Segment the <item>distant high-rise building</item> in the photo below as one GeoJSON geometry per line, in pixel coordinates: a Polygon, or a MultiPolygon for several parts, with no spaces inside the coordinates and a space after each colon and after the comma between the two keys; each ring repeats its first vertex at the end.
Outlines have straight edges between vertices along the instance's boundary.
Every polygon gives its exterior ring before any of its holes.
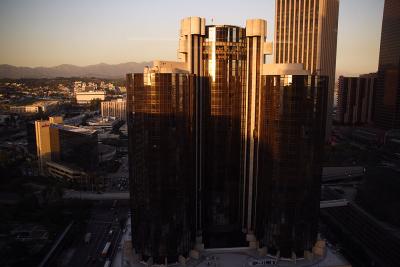
{"type": "Polygon", "coordinates": [[[101,115],[104,117],[114,117],[119,119],[126,120],[126,100],[122,99],[116,99],[118,100],[106,101],[102,101],[101,104],[101,115]]]}
{"type": "Polygon", "coordinates": [[[63,117],[49,117],[49,120],[41,120],[35,121],[36,148],[39,165],[39,168],[42,174],[45,172],[46,162],[51,160],[52,154],[56,149],[56,144],[52,143],[50,131],[50,125],[52,124],[63,123],[63,117]]]}
{"type": "Polygon", "coordinates": [[[328,102],[326,126],[326,138],[329,138],[331,129],[333,101],[335,82],[337,39],[339,4],[339,0],[276,0],[275,29],[274,58],[275,63],[302,63],[305,69],[310,71],[312,74],[329,76],[329,85],[328,102]]]}
{"type": "Polygon", "coordinates": [[[96,131],[84,128],[65,125],[64,126],[62,117],[49,117],[49,120],[41,120],[35,121],[35,128],[37,151],[37,155],[40,169],[42,174],[46,174],[47,162],[52,162],[50,161],[66,164],[72,167],[79,169],[80,171],[91,172],[95,171],[98,166],[98,151],[97,147],[98,143],[98,137],[96,131]]]}
{"type": "Polygon", "coordinates": [[[382,27],[380,50],[377,85],[376,94],[375,117],[374,121],[376,126],[383,129],[400,129],[400,1],[396,0],[385,0],[382,27]]]}
{"type": "Polygon", "coordinates": [[[347,77],[341,76],[339,77],[337,106],[336,121],[341,124],[354,125],[372,124],[373,118],[375,99],[376,77],[376,73],[372,73],[370,74],[360,75],[360,77],[347,77]]]}
{"type": "Polygon", "coordinates": [[[266,41],[266,21],[259,19],[248,20],[245,28],[229,25],[205,25],[205,20],[197,17],[182,19],[178,54],[181,62],[163,61],[154,61],[152,68],[145,68],[144,73],[127,75],[127,121],[129,132],[129,161],[133,246],[145,261],[161,263],[174,261],[181,255],[186,257],[191,249],[199,251],[205,248],[249,246],[256,248],[261,245],[272,253],[280,251],[281,255],[303,255],[305,250],[311,250],[316,237],[318,219],[320,162],[325,130],[328,78],[324,76],[310,75],[310,71],[304,70],[303,64],[265,64],[265,55],[271,55],[273,45],[266,41]],[[284,168],[288,161],[294,165],[287,172],[284,168]],[[267,125],[273,125],[274,129],[267,129],[267,125]],[[278,210],[284,212],[276,218],[278,210]],[[272,168],[267,171],[266,164],[272,168]]]}

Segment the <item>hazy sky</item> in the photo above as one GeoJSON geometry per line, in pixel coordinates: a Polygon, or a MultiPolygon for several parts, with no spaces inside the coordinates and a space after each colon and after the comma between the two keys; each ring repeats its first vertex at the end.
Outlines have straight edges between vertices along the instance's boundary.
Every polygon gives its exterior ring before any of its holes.
{"type": "MultiPolygon", "coordinates": [[[[175,60],[180,19],[187,16],[204,16],[209,24],[213,18],[214,24],[232,24],[244,26],[246,18],[265,18],[268,22],[268,38],[273,41],[274,0],[203,0],[199,1],[185,0],[73,0],[0,0],[0,64],[10,64],[20,66],[53,66],[61,64],[87,65],[103,62],[112,64],[133,61],[149,61],[155,59],[175,60]]],[[[378,62],[380,35],[384,0],[341,0],[339,20],[337,70],[339,74],[356,74],[376,71],[378,62]]]]}

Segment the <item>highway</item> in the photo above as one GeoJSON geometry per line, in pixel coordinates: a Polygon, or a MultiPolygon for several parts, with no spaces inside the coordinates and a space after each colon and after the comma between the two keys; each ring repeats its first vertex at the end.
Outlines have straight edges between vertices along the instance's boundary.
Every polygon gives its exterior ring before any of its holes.
{"type": "MultiPolygon", "coordinates": [[[[352,203],[347,206],[327,208],[321,210],[321,216],[336,228],[341,230],[343,236],[347,239],[346,243],[351,242],[355,246],[360,247],[377,266],[398,266],[400,259],[400,238],[374,220],[374,219],[352,203]]],[[[349,251],[350,255],[353,252],[349,251]]]]}
{"type": "MultiPolygon", "coordinates": [[[[397,266],[400,261],[400,234],[398,230],[390,227],[374,218],[353,202],[349,202],[346,206],[334,206],[321,209],[321,218],[333,231],[336,237],[344,247],[344,249],[349,257],[358,262],[359,266],[397,266]],[[375,265],[370,265],[372,261],[375,265]]],[[[337,199],[339,196],[333,189],[325,188],[323,192],[325,199],[337,199]]]]}
{"type": "Polygon", "coordinates": [[[347,166],[345,167],[323,167],[322,180],[323,183],[331,182],[336,181],[350,180],[361,177],[364,175],[364,167],[362,166],[347,166]]]}
{"type": "Polygon", "coordinates": [[[107,259],[112,261],[119,245],[122,233],[121,225],[118,218],[126,218],[128,211],[127,203],[121,204],[121,200],[116,201],[97,201],[91,212],[91,217],[87,224],[86,231],[81,237],[77,237],[72,247],[74,252],[67,266],[73,267],[74,266],[96,266],[103,267],[107,259]],[[101,254],[107,242],[112,243],[105,256],[101,254]],[[84,243],[84,237],[86,233],[91,233],[91,237],[88,243],[84,243]],[[112,206],[116,203],[114,207],[112,206]]]}
{"type": "Polygon", "coordinates": [[[98,200],[105,200],[103,201],[112,200],[129,200],[129,192],[114,192],[98,193],[87,191],[66,190],[64,192],[63,198],[66,199],[77,199],[98,200]]]}

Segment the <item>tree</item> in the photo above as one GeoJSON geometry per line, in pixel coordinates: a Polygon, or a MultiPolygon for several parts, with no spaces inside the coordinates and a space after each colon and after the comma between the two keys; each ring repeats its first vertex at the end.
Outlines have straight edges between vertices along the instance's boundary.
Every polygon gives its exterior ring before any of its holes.
{"type": "Polygon", "coordinates": [[[89,108],[91,111],[95,111],[100,109],[101,101],[100,99],[92,99],[90,102],[89,108]]]}

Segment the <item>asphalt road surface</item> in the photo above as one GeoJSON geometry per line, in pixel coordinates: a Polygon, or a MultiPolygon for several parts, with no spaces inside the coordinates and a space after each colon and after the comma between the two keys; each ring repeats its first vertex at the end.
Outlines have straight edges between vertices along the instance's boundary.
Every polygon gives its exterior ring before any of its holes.
{"type": "Polygon", "coordinates": [[[91,211],[91,217],[87,224],[86,232],[81,237],[77,237],[72,248],[73,254],[72,254],[67,266],[95,266],[102,267],[105,263],[108,260],[112,261],[114,257],[121,239],[123,228],[120,227],[125,223],[121,224],[120,220],[126,220],[128,209],[127,203],[121,200],[116,200],[112,201],[96,201],[91,211]],[[84,239],[86,233],[91,233],[90,241],[87,244],[84,239]],[[106,254],[102,254],[107,242],[110,242],[111,244],[106,254]]]}

